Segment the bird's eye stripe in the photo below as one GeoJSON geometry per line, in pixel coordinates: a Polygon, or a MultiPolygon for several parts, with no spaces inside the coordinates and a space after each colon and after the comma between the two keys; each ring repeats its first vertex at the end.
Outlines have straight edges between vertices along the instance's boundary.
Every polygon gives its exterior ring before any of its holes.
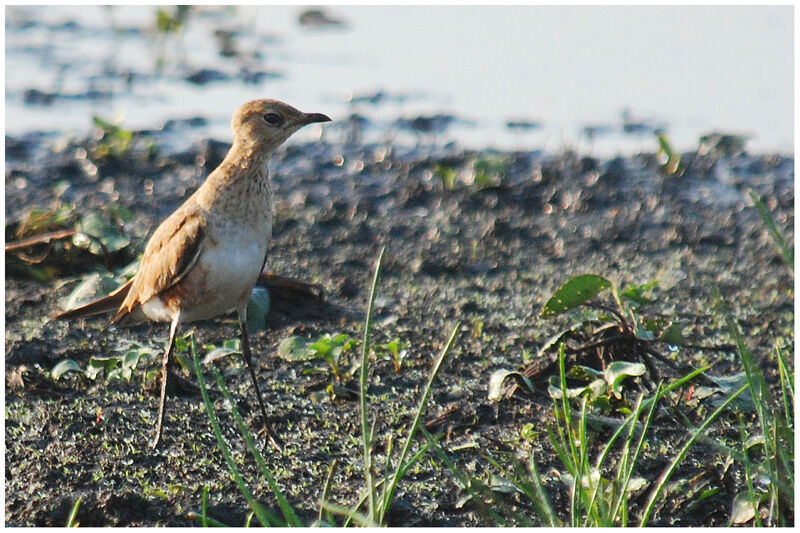
{"type": "Polygon", "coordinates": [[[275,113],[267,113],[263,118],[265,122],[269,125],[273,126],[277,126],[281,124],[283,120],[281,116],[275,113]]]}

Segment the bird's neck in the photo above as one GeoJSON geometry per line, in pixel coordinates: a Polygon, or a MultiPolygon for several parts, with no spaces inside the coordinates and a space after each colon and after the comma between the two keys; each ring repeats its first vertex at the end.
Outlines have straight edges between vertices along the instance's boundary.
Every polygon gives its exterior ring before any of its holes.
{"type": "Polygon", "coordinates": [[[198,203],[207,210],[222,211],[231,211],[244,216],[253,216],[267,209],[271,211],[272,197],[268,168],[269,157],[272,151],[257,146],[234,143],[222,163],[207,179],[198,191],[198,203]]]}

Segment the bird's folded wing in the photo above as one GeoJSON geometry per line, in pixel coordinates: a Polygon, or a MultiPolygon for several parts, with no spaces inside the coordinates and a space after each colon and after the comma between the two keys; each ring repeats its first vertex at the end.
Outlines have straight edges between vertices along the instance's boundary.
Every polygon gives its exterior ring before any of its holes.
{"type": "Polygon", "coordinates": [[[69,320],[79,318],[85,318],[96,315],[108,313],[117,310],[126,297],[134,279],[132,279],[116,289],[111,293],[104,297],[76,308],[65,311],[52,316],[52,320],[69,320]]]}
{"type": "Polygon", "coordinates": [[[112,319],[112,323],[117,321],[136,307],[176,284],[192,270],[201,254],[206,233],[206,221],[202,211],[195,207],[191,209],[179,208],[157,228],[147,245],[131,289],[116,316],[112,319]]]}

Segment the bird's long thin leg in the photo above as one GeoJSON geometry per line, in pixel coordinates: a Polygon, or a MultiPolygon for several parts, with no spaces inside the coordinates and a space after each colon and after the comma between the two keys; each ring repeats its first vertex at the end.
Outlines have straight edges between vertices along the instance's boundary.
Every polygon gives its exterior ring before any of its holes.
{"type": "Polygon", "coordinates": [[[171,324],[168,345],[163,357],[162,364],[162,376],[160,396],[159,410],[154,438],[151,442],[151,448],[155,449],[158,446],[162,432],[163,420],[165,408],[166,393],[169,365],[174,349],[176,333],[180,322],[180,313],[173,320],[171,324]]]}
{"type": "Polygon", "coordinates": [[[249,370],[253,383],[260,408],[265,431],[268,439],[274,448],[280,452],[282,449],[280,442],[270,429],[268,423],[268,418],[252,362],[252,358],[247,330],[246,315],[240,312],[239,317],[241,332],[241,345],[243,358],[249,370]]]}

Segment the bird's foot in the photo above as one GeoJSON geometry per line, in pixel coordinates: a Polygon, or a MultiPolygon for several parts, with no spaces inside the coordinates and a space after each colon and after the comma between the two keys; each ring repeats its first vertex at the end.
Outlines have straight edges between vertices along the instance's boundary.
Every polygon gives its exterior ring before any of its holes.
{"type": "Polygon", "coordinates": [[[269,427],[265,424],[258,434],[259,437],[265,437],[275,450],[282,454],[283,451],[283,444],[277,436],[273,434],[269,427]]]}
{"type": "Polygon", "coordinates": [[[169,370],[168,385],[169,392],[182,396],[197,396],[200,392],[199,386],[193,381],[183,377],[171,370],[169,370]]]}
{"type": "MultiPolygon", "coordinates": [[[[199,394],[200,390],[197,384],[190,380],[183,377],[170,368],[168,371],[167,386],[167,393],[174,396],[195,396],[199,394]]],[[[156,378],[151,381],[144,386],[144,390],[148,392],[156,392],[160,389],[161,375],[160,371],[156,378]]]]}

